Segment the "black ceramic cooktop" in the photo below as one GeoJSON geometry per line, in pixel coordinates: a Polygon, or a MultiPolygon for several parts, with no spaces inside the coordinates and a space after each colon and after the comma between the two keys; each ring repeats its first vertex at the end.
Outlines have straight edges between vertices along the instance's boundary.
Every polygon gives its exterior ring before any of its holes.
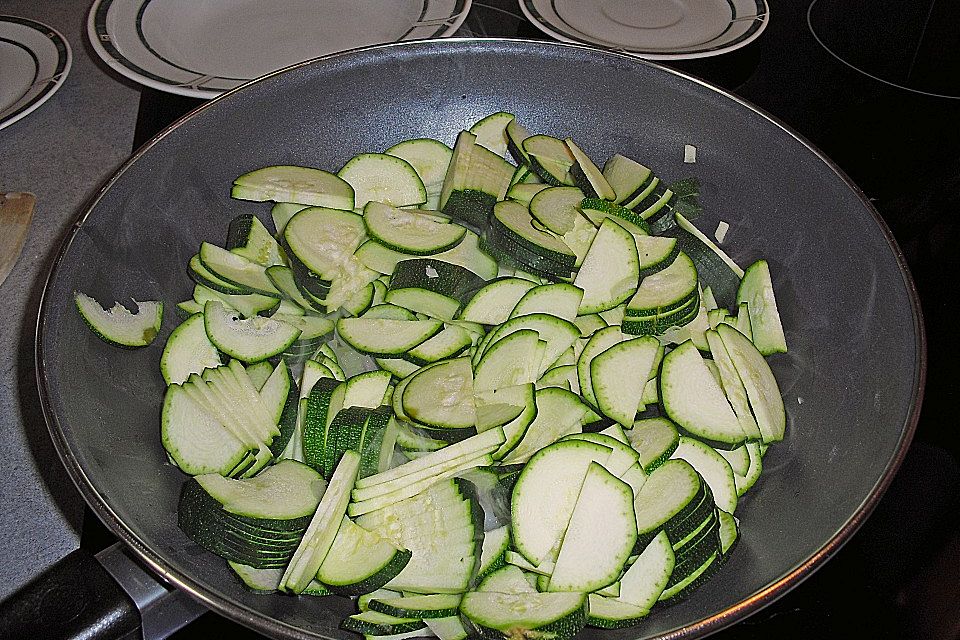
{"type": "MultiPolygon", "coordinates": [[[[942,0],[771,0],[771,22],[761,38],[741,50],[709,59],[668,64],[718,85],[768,111],[817,145],[867,194],[891,228],[908,261],[920,293],[928,336],[929,352],[926,398],[915,440],[896,479],[868,522],[832,560],[785,597],[739,624],[713,636],[724,640],[818,638],[960,638],[960,493],[957,360],[955,331],[960,313],[960,119],[960,5],[942,0]]],[[[546,38],[523,17],[513,0],[475,1],[462,35],[546,38]]],[[[139,113],[136,146],[201,102],[144,89],[139,113]]],[[[210,613],[174,635],[177,640],[214,637],[259,638],[256,634],[210,613]]],[[[109,536],[89,513],[83,545],[96,548],[109,536]]]]}

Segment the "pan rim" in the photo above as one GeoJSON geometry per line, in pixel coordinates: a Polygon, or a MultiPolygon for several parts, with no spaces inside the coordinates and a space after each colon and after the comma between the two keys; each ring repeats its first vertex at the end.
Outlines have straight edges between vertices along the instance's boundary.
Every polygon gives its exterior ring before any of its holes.
{"type": "Polygon", "coordinates": [[[342,51],[277,70],[222,94],[188,113],[161,131],[133,153],[93,195],[67,231],[47,274],[40,300],[35,336],[35,369],[42,413],[56,451],[69,476],[88,505],[106,526],[126,544],[164,581],[182,590],[224,616],[267,635],[306,639],[327,638],[317,633],[307,632],[214,593],[188,575],[170,568],[162,555],[145,544],[112,509],[74,455],[64,431],[53,409],[43,356],[44,333],[50,312],[47,308],[51,288],[64,258],[81,228],[103,197],[128,169],[161,140],[202,111],[248,87],[298,69],[365,52],[438,46],[475,46],[490,44],[515,47],[582,50],[647,66],[701,86],[753,112],[793,138],[821,161],[853,192],[873,218],[891,249],[908,294],[912,311],[917,350],[914,366],[912,401],[894,454],[861,504],[828,541],[815,553],[765,587],[727,608],[684,627],[679,627],[657,636],[657,640],[673,640],[706,636],[745,618],[777,600],[806,579],[845,544],[868,518],[894,478],[907,453],[918,424],[925,388],[927,360],[927,341],[918,292],[903,253],[888,226],[867,197],[842,169],[804,137],[775,116],[722,88],[689,75],[637,57],[580,44],[526,39],[494,38],[439,38],[419,41],[391,43],[342,51]]]}

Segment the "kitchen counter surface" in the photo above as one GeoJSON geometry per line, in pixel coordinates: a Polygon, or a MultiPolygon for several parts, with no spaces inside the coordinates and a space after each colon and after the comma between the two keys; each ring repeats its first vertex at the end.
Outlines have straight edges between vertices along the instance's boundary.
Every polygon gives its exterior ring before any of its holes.
{"type": "Polygon", "coordinates": [[[0,599],[18,589],[34,575],[78,547],[84,511],[83,502],[54,451],[41,413],[34,372],[34,339],[39,300],[50,262],[63,236],[87,200],[131,152],[140,94],[139,89],[116,78],[95,57],[85,36],[87,0],[40,2],[33,0],[0,0],[0,14],[32,18],[58,30],[68,41],[73,53],[72,69],[60,90],[31,114],[0,131],[0,191],[31,191],[38,197],[33,219],[20,259],[0,289],[0,353],[6,354],[0,366],[0,456],[5,468],[0,477],[0,538],[6,542],[0,546],[0,599]]]}

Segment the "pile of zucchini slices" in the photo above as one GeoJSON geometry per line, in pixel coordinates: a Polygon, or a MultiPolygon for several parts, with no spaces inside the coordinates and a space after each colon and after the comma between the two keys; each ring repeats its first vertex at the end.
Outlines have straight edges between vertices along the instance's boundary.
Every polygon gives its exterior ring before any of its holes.
{"type": "Polygon", "coordinates": [[[341,626],[371,638],[570,638],[585,626],[619,628],[637,624],[657,608],[684,598],[718,571],[738,541],[737,503],[759,478],[767,446],[783,438],[786,412],[766,356],[787,350],[767,263],[760,260],[744,271],[690,221],[698,211],[695,181],[666,183],[647,167],[623,155],[610,156],[601,170],[573,140],[527,132],[510,113],[494,113],[459,134],[452,148],[432,139],[405,140],[384,151],[359,153],[338,171],[276,165],[253,170],[235,179],[233,198],[274,203],[268,223],[247,212],[231,221],[224,246],[204,241],[186,268],[195,285],[192,298],[177,305],[183,319],[166,341],[160,367],[166,386],[160,434],[170,462],[189,475],[179,500],[179,525],[191,540],[223,558],[248,588],[261,592],[355,597],[357,610],[341,626]]]}

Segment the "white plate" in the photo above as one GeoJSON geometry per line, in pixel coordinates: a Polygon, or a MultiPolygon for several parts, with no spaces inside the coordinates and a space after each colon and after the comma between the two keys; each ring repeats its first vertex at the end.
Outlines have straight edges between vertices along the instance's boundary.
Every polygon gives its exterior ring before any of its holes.
{"type": "Polygon", "coordinates": [[[64,82],[70,69],[72,58],[69,45],[62,35],[50,27],[29,19],[2,15],[0,19],[0,129],[14,123],[32,112],[52,96],[64,82]]]}
{"type": "Polygon", "coordinates": [[[528,19],[543,32],[561,41],[589,44],[636,55],[647,59],[674,60],[714,56],[739,48],[758,38],[769,22],[769,10],[766,0],[519,0],[520,8],[528,19]]]}
{"type": "Polygon", "coordinates": [[[98,55],[117,72],[141,84],[167,92],[209,99],[261,75],[311,58],[365,45],[448,36],[454,33],[467,17],[472,0],[277,0],[95,0],[88,17],[88,34],[98,55]]]}

